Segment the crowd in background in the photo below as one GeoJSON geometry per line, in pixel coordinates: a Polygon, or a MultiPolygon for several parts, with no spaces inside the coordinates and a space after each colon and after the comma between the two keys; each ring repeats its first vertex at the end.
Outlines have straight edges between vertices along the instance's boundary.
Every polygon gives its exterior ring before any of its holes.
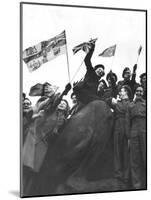
{"type": "MultiPolygon", "coordinates": [[[[128,67],[124,68],[122,74],[123,80],[118,80],[117,76],[114,72],[110,71],[105,75],[105,65],[99,64],[94,67],[92,65],[91,60],[95,47],[93,43],[90,50],[87,54],[85,58],[86,73],[82,80],[75,82],[72,86],[69,82],[62,93],[57,93],[57,91],[51,84],[47,83],[43,84],[41,88],[31,88],[31,93],[37,89],[38,93],[40,90],[40,97],[36,104],[33,107],[29,98],[23,93],[23,144],[25,143],[28,131],[30,127],[33,123],[41,123],[41,119],[45,120],[45,133],[44,137],[47,137],[47,133],[51,131],[51,137],[57,137],[68,121],[88,104],[93,101],[105,101],[114,116],[113,136],[114,138],[114,165],[115,177],[129,184],[129,178],[134,189],[144,189],[146,186],[146,123],[146,105],[147,91],[146,82],[147,80],[145,71],[139,77],[140,81],[136,83],[137,69],[137,64],[135,64],[132,71],[128,67]],[[68,102],[63,98],[71,90],[73,90],[71,96],[73,105],[70,109],[68,102]],[[51,114],[54,123],[50,126],[49,122],[47,123],[46,115],[51,114]]],[[[50,142],[50,135],[49,140],[50,142]]]]}

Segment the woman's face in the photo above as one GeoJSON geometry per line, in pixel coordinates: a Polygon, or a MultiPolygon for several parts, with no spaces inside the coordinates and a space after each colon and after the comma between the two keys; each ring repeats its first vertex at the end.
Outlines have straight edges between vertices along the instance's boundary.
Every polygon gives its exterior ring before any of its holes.
{"type": "Polygon", "coordinates": [[[119,91],[119,95],[120,99],[125,99],[126,96],[127,98],[127,90],[126,92],[125,88],[121,88],[120,93],[119,91]]]}
{"type": "Polygon", "coordinates": [[[58,109],[62,110],[66,110],[67,108],[67,103],[66,102],[62,100],[58,106],[58,109]]]}
{"type": "Polygon", "coordinates": [[[137,98],[141,98],[143,95],[143,88],[142,87],[138,87],[136,90],[135,94],[137,98]]]}
{"type": "Polygon", "coordinates": [[[142,87],[146,87],[146,76],[143,76],[141,80],[141,84],[144,86],[142,87]]]}
{"type": "Polygon", "coordinates": [[[26,111],[30,109],[31,107],[31,102],[27,99],[26,98],[23,102],[23,110],[26,111]]]}

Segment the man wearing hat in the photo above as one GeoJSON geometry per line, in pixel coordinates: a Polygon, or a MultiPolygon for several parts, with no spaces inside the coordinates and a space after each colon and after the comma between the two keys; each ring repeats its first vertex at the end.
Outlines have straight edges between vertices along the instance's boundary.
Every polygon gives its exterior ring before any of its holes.
{"type": "Polygon", "coordinates": [[[125,67],[122,74],[123,80],[118,82],[118,90],[120,90],[120,88],[124,85],[128,85],[131,89],[132,93],[132,97],[133,99],[135,88],[137,87],[138,83],[136,83],[135,77],[136,79],[136,74],[137,64],[135,64],[133,68],[133,72],[131,75],[131,71],[130,68],[126,67],[126,69],[125,67]]]}
{"type": "Polygon", "coordinates": [[[101,79],[99,82],[97,90],[97,94],[103,101],[104,99],[104,93],[107,88],[107,85],[104,79],[101,79]]]}
{"type": "Polygon", "coordinates": [[[99,98],[97,95],[97,89],[99,82],[99,80],[103,77],[105,73],[104,72],[104,66],[101,64],[97,65],[93,68],[91,61],[91,58],[94,51],[95,45],[96,44],[91,44],[91,48],[87,54],[84,60],[86,66],[86,70],[87,70],[83,80],[79,82],[74,86],[73,90],[77,97],[78,101],[83,102],[81,103],[86,104],[94,100],[99,99],[99,98]]]}
{"type": "Polygon", "coordinates": [[[105,91],[104,96],[105,99],[112,97],[115,97],[116,99],[117,94],[118,94],[116,82],[117,82],[117,75],[110,70],[111,71],[107,74],[106,79],[108,83],[108,86],[105,91]]]}

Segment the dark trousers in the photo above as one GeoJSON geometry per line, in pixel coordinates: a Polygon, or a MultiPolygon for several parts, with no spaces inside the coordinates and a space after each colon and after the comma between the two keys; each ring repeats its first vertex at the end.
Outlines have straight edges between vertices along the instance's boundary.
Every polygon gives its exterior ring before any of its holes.
{"type": "Polygon", "coordinates": [[[132,184],[135,189],[145,189],[146,187],[146,136],[145,134],[141,134],[141,135],[136,136],[132,138],[131,137],[130,144],[130,158],[131,174],[132,184]]]}
{"type": "Polygon", "coordinates": [[[128,181],[129,177],[129,155],[128,144],[128,140],[123,131],[119,129],[114,131],[114,162],[115,178],[117,178],[126,182],[128,181]]]}

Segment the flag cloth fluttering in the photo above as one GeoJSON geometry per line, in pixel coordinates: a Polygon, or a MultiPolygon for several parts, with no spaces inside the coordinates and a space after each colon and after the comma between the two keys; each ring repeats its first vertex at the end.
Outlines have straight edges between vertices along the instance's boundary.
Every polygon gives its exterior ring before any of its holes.
{"type": "Polygon", "coordinates": [[[24,61],[27,65],[30,72],[34,71],[40,67],[43,64],[67,52],[66,43],[66,38],[65,31],[63,31],[63,32],[56,36],[46,41],[43,41],[36,45],[28,48],[24,50],[23,55],[23,59],[24,61]]]}
{"type": "Polygon", "coordinates": [[[83,50],[84,52],[88,53],[88,52],[91,47],[92,42],[94,44],[96,42],[97,38],[96,39],[92,39],[88,42],[85,42],[80,44],[76,46],[71,50],[73,50],[73,54],[76,54],[79,50],[83,50]]]}
{"type": "Polygon", "coordinates": [[[115,55],[116,45],[114,45],[106,49],[100,54],[97,56],[107,57],[111,57],[115,55]]]}

